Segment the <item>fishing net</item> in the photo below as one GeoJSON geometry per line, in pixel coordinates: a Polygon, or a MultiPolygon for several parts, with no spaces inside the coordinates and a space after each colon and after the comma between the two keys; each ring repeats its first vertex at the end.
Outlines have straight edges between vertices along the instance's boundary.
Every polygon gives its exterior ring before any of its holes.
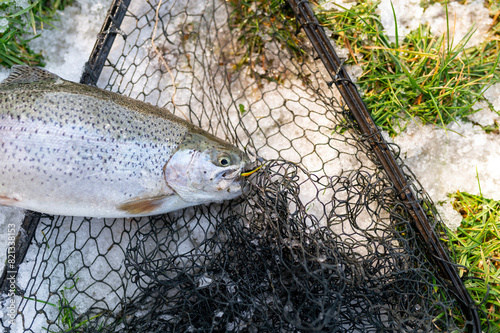
{"type": "Polygon", "coordinates": [[[247,194],[231,202],[195,207],[164,215],[137,219],[93,219],[29,214],[24,227],[38,222],[17,275],[18,314],[11,328],[18,331],[81,332],[195,332],[216,331],[239,332],[380,332],[479,331],[476,307],[464,289],[438,238],[442,236],[441,222],[429,198],[399,158],[398,147],[386,144],[378,131],[370,134],[354,112],[357,106],[338,93],[356,89],[345,71],[356,70],[340,66],[306,2],[219,0],[171,0],[159,1],[114,2],[82,81],[160,106],[247,151],[254,160],[264,159],[264,167],[248,178],[247,194]],[[392,169],[382,157],[395,161],[392,169]],[[332,58],[337,68],[328,65],[332,58]]]}

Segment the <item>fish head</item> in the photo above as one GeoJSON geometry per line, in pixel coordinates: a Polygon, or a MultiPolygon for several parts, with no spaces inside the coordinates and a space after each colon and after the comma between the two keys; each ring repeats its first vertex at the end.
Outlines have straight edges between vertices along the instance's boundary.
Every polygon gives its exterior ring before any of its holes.
{"type": "Polygon", "coordinates": [[[187,139],[181,145],[165,166],[165,179],[168,186],[172,189],[185,201],[195,203],[206,203],[233,199],[241,195],[244,180],[241,174],[251,166],[250,160],[246,154],[236,147],[205,133],[188,134],[187,139]]]}

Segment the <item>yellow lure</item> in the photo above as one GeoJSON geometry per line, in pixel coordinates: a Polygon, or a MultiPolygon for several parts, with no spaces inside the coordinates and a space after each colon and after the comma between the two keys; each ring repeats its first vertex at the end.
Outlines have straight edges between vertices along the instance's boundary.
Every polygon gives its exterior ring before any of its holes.
{"type": "Polygon", "coordinates": [[[243,173],[241,173],[241,176],[246,177],[251,175],[256,172],[261,168],[262,168],[263,165],[261,165],[259,166],[253,170],[243,173]]]}

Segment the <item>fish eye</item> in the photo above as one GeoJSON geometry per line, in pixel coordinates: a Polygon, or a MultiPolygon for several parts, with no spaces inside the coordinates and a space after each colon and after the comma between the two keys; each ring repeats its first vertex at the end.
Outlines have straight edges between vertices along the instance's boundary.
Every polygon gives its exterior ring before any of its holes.
{"type": "Polygon", "coordinates": [[[230,165],[231,161],[230,157],[228,155],[224,154],[219,156],[218,157],[218,162],[220,166],[224,167],[230,165]]]}

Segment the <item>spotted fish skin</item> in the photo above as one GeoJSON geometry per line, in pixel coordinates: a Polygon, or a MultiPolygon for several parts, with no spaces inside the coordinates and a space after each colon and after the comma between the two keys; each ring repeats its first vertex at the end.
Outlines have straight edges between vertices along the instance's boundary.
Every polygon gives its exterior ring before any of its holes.
{"type": "Polygon", "coordinates": [[[159,214],[198,204],[234,198],[241,194],[241,180],[238,173],[248,168],[250,163],[248,157],[237,148],[207,133],[163,109],[114,93],[97,88],[67,81],[45,70],[24,66],[14,67],[10,76],[0,84],[0,204],[15,206],[51,214],[78,216],[113,217],[126,217],[159,214]],[[208,174],[201,182],[221,181],[223,175],[225,186],[203,187],[210,192],[200,195],[200,186],[191,183],[195,173],[190,168],[201,169],[195,171],[208,174]],[[172,172],[185,173],[191,170],[188,179],[174,186],[166,182],[172,172]],[[186,151],[198,156],[196,160],[187,160],[185,165],[174,163],[186,151]],[[219,165],[220,156],[228,156],[231,165],[219,165]],[[170,161],[172,166],[185,170],[169,170],[170,161]],[[199,159],[208,164],[198,165],[199,159]],[[207,153],[216,157],[206,158],[207,153]],[[229,173],[235,179],[227,179],[229,173]]]}

